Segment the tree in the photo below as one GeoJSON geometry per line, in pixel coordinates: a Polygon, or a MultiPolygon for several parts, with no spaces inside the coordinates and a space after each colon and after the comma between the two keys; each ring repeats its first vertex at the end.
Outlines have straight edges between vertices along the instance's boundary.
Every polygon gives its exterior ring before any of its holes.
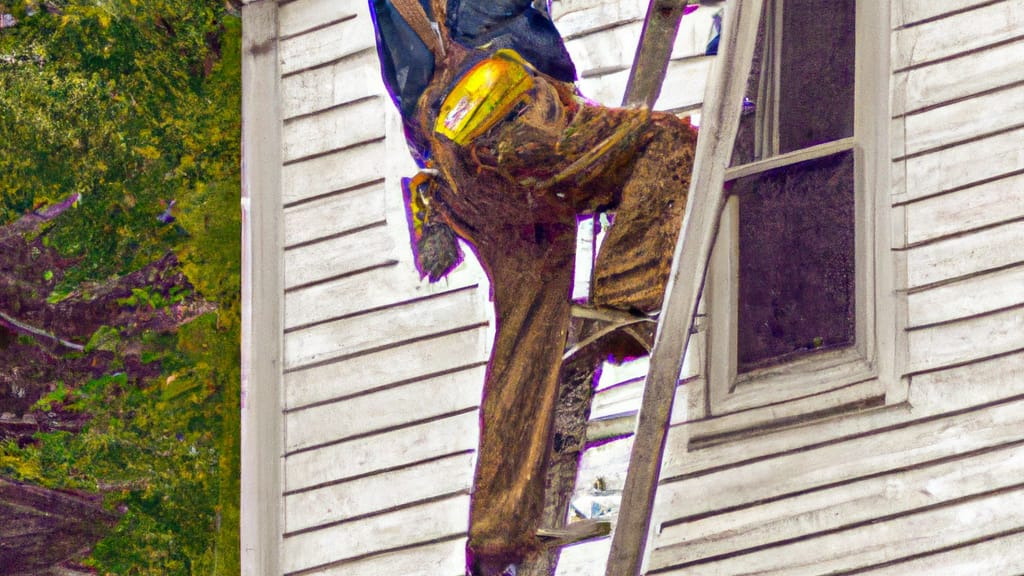
{"type": "MultiPolygon", "coordinates": [[[[37,402],[35,410],[83,417],[81,431],[42,430],[25,446],[13,441],[0,445],[0,472],[53,487],[97,490],[122,517],[112,533],[97,545],[88,563],[107,574],[233,574],[238,572],[239,296],[240,21],[218,0],[67,0],[47,2],[20,0],[0,4],[0,13],[10,14],[18,23],[0,32],[0,224],[7,224],[71,198],[76,205],[22,238],[33,250],[57,254],[50,261],[65,263],[42,282],[17,283],[22,292],[0,296],[0,312],[12,301],[25,302],[38,296],[39,306],[79,311],[101,309],[124,324],[91,328],[84,351],[60,350],[60,361],[90,366],[37,402]],[[118,289],[124,296],[106,298],[118,289]]],[[[26,274],[27,266],[11,266],[12,274],[26,274]]],[[[74,316],[63,325],[74,329],[74,316]]]]}

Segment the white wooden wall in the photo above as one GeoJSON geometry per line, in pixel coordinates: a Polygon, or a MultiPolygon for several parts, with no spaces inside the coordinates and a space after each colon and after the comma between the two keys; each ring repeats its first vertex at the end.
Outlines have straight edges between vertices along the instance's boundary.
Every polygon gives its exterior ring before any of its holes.
{"type": "Polygon", "coordinates": [[[897,375],[909,377],[908,401],[699,448],[688,447],[689,422],[680,419],[672,429],[655,505],[655,528],[647,564],[647,574],[756,575],[788,576],[825,574],[991,576],[1024,574],[1024,358],[1024,66],[1024,0],[985,1],[891,0],[891,190],[893,254],[906,352],[897,375]]]}
{"type": "MultiPolygon", "coordinates": [[[[395,111],[382,86],[366,0],[249,0],[242,12],[252,36],[245,52],[251,75],[249,98],[246,172],[265,197],[255,198],[249,231],[257,253],[251,263],[250,294],[274,293],[250,304],[260,339],[280,339],[281,363],[260,354],[276,348],[257,341],[251,347],[247,447],[250,476],[243,494],[248,523],[264,526],[247,532],[245,573],[322,574],[354,576],[387,573],[438,576],[462,574],[480,390],[493,329],[486,280],[472,258],[447,280],[433,285],[420,281],[412,264],[398,178],[414,173],[395,111]],[[282,456],[279,476],[256,440],[278,430],[282,456]],[[271,427],[266,421],[274,390],[280,391],[279,421],[271,427]],[[265,494],[276,494],[280,518],[265,503],[265,494]]],[[[599,102],[615,105],[620,102],[647,2],[556,2],[554,11],[580,71],[582,91],[599,102]]],[[[701,55],[708,36],[710,10],[685,22],[659,108],[697,112],[710,60],[701,55]]],[[[629,446],[627,439],[588,454],[580,486],[589,486],[598,475],[620,486],[629,446]]],[[[613,377],[595,403],[595,416],[624,416],[635,411],[641,383],[633,380],[619,387],[613,377]]],[[[599,574],[606,552],[599,548],[568,550],[560,574],[599,574]]]]}
{"type": "MultiPolygon", "coordinates": [[[[249,468],[266,472],[244,496],[250,523],[269,523],[266,504],[256,513],[262,493],[279,494],[280,528],[248,531],[247,555],[262,554],[263,562],[247,561],[246,574],[261,574],[275,563],[282,574],[461,574],[477,426],[477,407],[492,330],[485,278],[472,259],[446,281],[433,285],[419,281],[412,265],[398,179],[414,172],[395,112],[382,87],[365,0],[251,0],[246,7],[247,25],[254,34],[245,57],[261,81],[249,83],[252,105],[248,114],[249,174],[254,175],[254,187],[279,187],[278,196],[257,204],[251,230],[258,253],[252,264],[255,288],[277,285],[278,307],[252,302],[254,318],[280,315],[281,363],[262,357],[259,351],[274,349],[254,343],[252,366],[265,368],[257,374],[280,389],[280,425],[266,426],[267,413],[250,403],[250,439],[279,430],[283,456],[279,479],[254,440],[248,444],[249,468]],[[277,534],[279,549],[257,551],[277,534]],[[280,158],[266,152],[266,142],[278,142],[280,158]]],[[[554,11],[581,73],[583,92],[597,101],[615,106],[621,99],[647,2],[556,2],[554,11]]],[[[710,59],[701,55],[710,25],[709,10],[684,22],[659,109],[697,111],[710,59]]],[[[589,452],[579,486],[588,487],[600,476],[612,491],[621,486],[629,445],[628,438],[589,452]]],[[[635,412],[642,383],[627,376],[606,378],[593,416],[627,417],[635,412]]],[[[602,570],[606,543],[568,551],[560,574],[596,574],[602,570]]],[[[265,322],[260,336],[273,341],[274,322],[265,322]]],[[[253,385],[249,397],[268,403],[267,390],[258,396],[253,385]]]]}
{"type": "MultiPolygon", "coordinates": [[[[588,98],[605,105],[617,106],[621,103],[649,2],[645,0],[553,0],[552,15],[577,68],[580,90],[588,98]]],[[[723,3],[714,1],[683,18],[680,27],[661,94],[655,108],[685,114],[699,109],[704,93],[705,82],[713,57],[704,55],[711,25],[711,17],[723,3]]]]}

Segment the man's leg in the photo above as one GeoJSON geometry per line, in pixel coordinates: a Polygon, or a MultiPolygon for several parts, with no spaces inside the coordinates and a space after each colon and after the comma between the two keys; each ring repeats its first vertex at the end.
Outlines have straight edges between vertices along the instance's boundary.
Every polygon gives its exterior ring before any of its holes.
{"type": "Polygon", "coordinates": [[[497,332],[486,379],[481,412],[481,432],[472,499],[469,547],[476,560],[494,565],[518,562],[539,545],[536,535],[543,513],[547,450],[557,400],[558,374],[569,325],[569,298],[573,273],[575,229],[562,225],[539,226],[540,241],[523,239],[518,245],[510,239],[502,246],[476,247],[491,271],[497,322],[497,332]]]}
{"type": "Polygon", "coordinates": [[[615,210],[615,219],[601,247],[594,270],[592,305],[651,313],[660,310],[687,199],[696,141],[696,131],[687,123],[669,114],[655,112],[647,129],[650,141],[634,159],[632,170],[622,189],[621,199],[615,210]]]}

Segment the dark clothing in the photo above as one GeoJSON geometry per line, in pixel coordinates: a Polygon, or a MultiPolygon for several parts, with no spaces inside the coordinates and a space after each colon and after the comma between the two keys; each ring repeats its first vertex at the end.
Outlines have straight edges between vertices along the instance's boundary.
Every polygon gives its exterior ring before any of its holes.
{"type": "MultiPolygon", "coordinates": [[[[416,106],[420,96],[426,88],[434,74],[435,58],[425,43],[387,0],[370,0],[370,12],[375,24],[378,52],[385,84],[404,118],[411,118],[415,116],[416,106]]],[[[431,11],[429,0],[419,0],[429,18],[431,11]]]]}
{"type": "Polygon", "coordinates": [[[449,0],[447,22],[453,40],[469,48],[478,48],[489,43],[488,51],[495,51],[502,48],[511,48],[517,52],[540,72],[554,79],[573,83],[576,79],[575,67],[556,28],[547,16],[532,8],[530,0],[480,2],[449,0]]]}

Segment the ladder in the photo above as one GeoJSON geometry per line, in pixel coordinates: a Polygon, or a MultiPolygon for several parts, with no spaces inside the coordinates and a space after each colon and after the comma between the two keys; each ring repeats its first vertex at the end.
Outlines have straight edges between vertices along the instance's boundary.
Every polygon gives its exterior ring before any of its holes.
{"type": "MultiPolygon", "coordinates": [[[[673,264],[656,330],[641,405],[638,415],[624,489],[606,568],[605,576],[635,576],[641,573],[647,541],[651,533],[651,517],[673,402],[703,285],[725,198],[723,191],[725,166],[705,159],[722,157],[737,131],[742,108],[732,105],[742,101],[763,0],[732,0],[723,25],[718,54],[706,88],[702,112],[701,136],[698,140],[688,203],[674,252],[673,264]],[[731,60],[743,64],[726,74],[719,69],[731,60]]],[[[622,105],[653,107],[659,95],[682,16],[687,6],[697,0],[650,0],[622,105]]],[[[607,534],[608,524],[590,522],[588,526],[552,531],[551,568],[557,564],[557,548],[574,542],[607,534]]],[[[574,311],[574,322],[586,321],[586,312],[574,311]]],[[[614,318],[604,319],[608,330],[616,329],[614,318]]],[[[527,567],[527,575],[547,573],[527,567]]],[[[555,506],[555,514],[564,514],[564,506],[555,506]]],[[[571,385],[564,377],[560,386],[571,385]]]]}
{"type": "MultiPolygon", "coordinates": [[[[742,102],[763,0],[732,0],[724,22],[719,51],[706,89],[702,113],[701,136],[698,140],[687,208],[675,249],[672,268],[650,358],[650,365],[640,409],[616,528],[606,569],[606,576],[640,575],[646,544],[651,531],[650,521],[675,391],[682,366],[725,199],[723,188],[725,166],[705,160],[721,157],[738,130],[741,109],[731,104],[742,102]],[[726,74],[720,69],[733,58],[742,65],[726,74]]],[[[651,0],[624,104],[654,104],[663,79],[684,5],[683,1],[651,0]]]]}
{"type": "MultiPolygon", "coordinates": [[[[547,576],[555,572],[562,546],[609,535],[611,522],[588,520],[566,525],[565,518],[578,474],[579,454],[583,450],[581,436],[591,436],[587,416],[592,398],[591,381],[600,362],[586,355],[587,345],[618,331],[632,335],[652,357],[641,409],[637,419],[617,423],[615,436],[628,435],[637,424],[618,521],[607,566],[607,576],[621,576],[640,572],[663,443],[686,344],[673,342],[658,344],[661,351],[673,349],[676,353],[661,352],[661,358],[677,360],[671,376],[654,382],[655,373],[669,374],[652,360],[655,350],[649,346],[655,325],[663,343],[662,332],[676,333],[676,327],[666,321],[667,289],[662,314],[657,324],[635,325],[636,317],[626,313],[619,315],[610,310],[596,310],[574,305],[570,340],[559,375],[559,402],[557,406],[554,437],[575,438],[580,447],[566,450],[556,441],[548,447],[548,469],[543,523],[551,527],[538,530],[538,536],[548,544],[537,556],[528,558],[518,573],[528,576],[547,576]]],[[[659,96],[682,17],[693,0],[650,0],[622,103],[624,107],[653,107],[659,96]]],[[[597,253],[596,238],[591,235],[592,256],[597,253]]],[[[689,332],[689,323],[682,330],[689,332]]]]}

